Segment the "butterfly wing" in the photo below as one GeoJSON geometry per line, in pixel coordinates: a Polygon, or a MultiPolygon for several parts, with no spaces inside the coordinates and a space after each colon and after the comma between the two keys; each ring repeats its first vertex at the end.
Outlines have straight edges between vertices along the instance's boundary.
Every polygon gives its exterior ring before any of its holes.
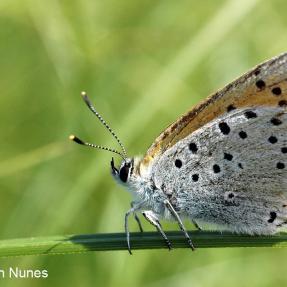
{"type": "Polygon", "coordinates": [[[241,108],[261,106],[287,106],[287,53],[284,53],[271,59],[256,67],[214,94],[182,116],[165,130],[159,136],[148,150],[141,163],[142,169],[151,164],[152,161],[179,141],[214,119],[227,112],[241,108]]]}
{"type": "Polygon", "coordinates": [[[196,220],[222,225],[233,231],[254,234],[270,234],[276,232],[278,228],[286,224],[287,220],[287,112],[285,108],[275,107],[259,107],[251,109],[237,109],[215,119],[181,140],[164,152],[152,167],[152,178],[156,186],[164,191],[180,215],[189,217],[196,220]]]}

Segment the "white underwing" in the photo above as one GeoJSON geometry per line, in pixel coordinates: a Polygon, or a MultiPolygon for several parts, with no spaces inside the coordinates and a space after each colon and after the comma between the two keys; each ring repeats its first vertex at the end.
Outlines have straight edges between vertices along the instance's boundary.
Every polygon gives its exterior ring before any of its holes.
{"type": "MultiPolygon", "coordinates": [[[[237,232],[252,234],[272,234],[287,223],[287,177],[286,158],[287,138],[286,134],[287,126],[287,112],[281,108],[261,108],[236,110],[216,119],[177,143],[169,149],[153,164],[145,178],[153,182],[157,188],[152,193],[166,194],[174,206],[180,216],[189,218],[197,221],[211,223],[221,226],[221,228],[237,232]]],[[[160,204],[154,204],[148,200],[149,195],[145,195],[149,205],[160,217],[164,215],[164,210],[160,204]]]]}

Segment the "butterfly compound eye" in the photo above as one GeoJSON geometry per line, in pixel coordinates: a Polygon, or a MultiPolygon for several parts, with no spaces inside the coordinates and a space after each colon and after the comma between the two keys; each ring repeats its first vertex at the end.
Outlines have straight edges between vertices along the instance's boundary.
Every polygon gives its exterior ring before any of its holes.
{"type": "Polygon", "coordinates": [[[121,167],[119,173],[119,178],[120,178],[122,182],[126,183],[128,179],[132,166],[131,162],[125,162],[121,167]]]}

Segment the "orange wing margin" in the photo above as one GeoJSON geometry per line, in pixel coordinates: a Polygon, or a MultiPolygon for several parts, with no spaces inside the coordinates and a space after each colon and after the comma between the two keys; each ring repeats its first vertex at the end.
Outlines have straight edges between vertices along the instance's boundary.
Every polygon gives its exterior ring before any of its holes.
{"type": "Polygon", "coordinates": [[[142,167],[149,165],[153,160],[180,140],[184,138],[207,123],[232,109],[239,108],[259,106],[287,106],[287,52],[286,52],[263,63],[257,66],[203,101],[182,116],[159,135],[148,150],[141,162],[142,167]]]}

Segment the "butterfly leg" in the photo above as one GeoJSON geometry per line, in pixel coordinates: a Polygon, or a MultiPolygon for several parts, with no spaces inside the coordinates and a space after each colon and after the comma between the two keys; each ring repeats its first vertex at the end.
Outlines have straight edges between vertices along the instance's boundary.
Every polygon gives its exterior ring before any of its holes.
{"type": "Polygon", "coordinates": [[[192,222],[194,225],[196,229],[201,230],[202,230],[202,229],[195,220],[192,220],[192,222]]]}
{"type": "Polygon", "coordinates": [[[177,221],[179,226],[181,230],[184,234],[185,238],[186,238],[188,243],[192,250],[195,250],[195,248],[189,235],[186,229],[183,224],[183,223],[178,214],[172,205],[168,200],[165,200],[164,203],[166,207],[170,212],[172,215],[176,220],[177,221]]]}
{"type": "Polygon", "coordinates": [[[161,235],[165,241],[167,246],[170,251],[172,248],[171,242],[170,242],[162,228],[162,227],[156,215],[156,214],[151,211],[143,211],[142,213],[143,215],[147,220],[150,223],[154,226],[155,226],[158,231],[161,235]]]}
{"type": "MultiPolygon", "coordinates": [[[[139,218],[136,213],[137,212],[132,213],[134,214],[134,217],[139,227],[140,231],[140,232],[144,232],[143,231],[142,225],[139,218]]],[[[131,202],[131,208],[133,208],[134,204],[134,202],[131,202]]]]}
{"type": "Polygon", "coordinates": [[[143,232],[143,229],[139,218],[136,213],[134,213],[134,217],[137,222],[138,226],[139,226],[140,232],[143,232]]]}
{"type": "Polygon", "coordinates": [[[128,210],[125,215],[125,224],[124,222],[125,228],[126,238],[128,250],[131,255],[132,255],[130,243],[130,234],[128,224],[128,219],[131,214],[135,214],[135,212],[141,208],[142,204],[143,203],[137,203],[133,202],[132,205],[131,209],[128,210]]]}
{"type": "Polygon", "coordinates": [[[130,244],[130,235],[128,227],[128,218],[133,211],[133,208],[131,208],[127,213],[126,211],[125,218],[125,228],[126,238],[128,250],[131,255],[132,255],[130,244]]]}

